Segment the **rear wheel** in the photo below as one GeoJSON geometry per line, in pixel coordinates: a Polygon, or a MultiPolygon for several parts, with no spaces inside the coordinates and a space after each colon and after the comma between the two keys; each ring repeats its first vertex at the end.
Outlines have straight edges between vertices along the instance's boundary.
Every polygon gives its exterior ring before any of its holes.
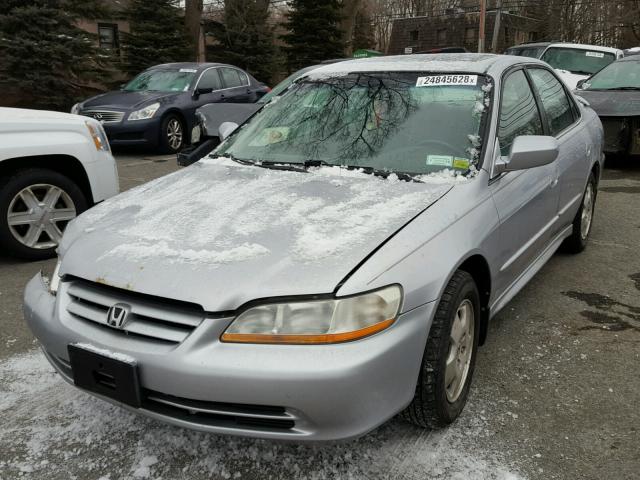
{"type": "Polygon", "coordinates": [[[597,185],[595,177],[592,171],[589,177],[588,182],[583,195],[581,205],[573,222],[573,230],[571,235],[564,242],[562,246],[564,251],[571,253],[580,253],[586,248],[592,225],[597,193],[597,185]]]}
{"type": "Polygon", "coordinates": [[[160,139],[160,150],[164,153],[177,153],[184,146],[185,140],[185,128],[181,119],[176,114],[168,114],[163,120],[161,124],[160,139]]]}
{"type": "Polygon", "coordinates": [[[87,201],[81,190],[72,180],[54,171],[34,168],[15,172],[0,189],[0,243],[10,254],[27,259],[34,260],[48,258],[55,255],[55,250],[69,221],[87,208],[87,201]]]}
{"type": "Polygon", "coordinates": [[[480,329],[480,301],[478,291],[473,278],[467,272],[457,271],[448,284],[437,308],[427,342],[413,401],[402,414],[405,419],[421,427],[433,429],[440,428],[453,422],[460,414],[466,403],[474,369],[480,329]]]}

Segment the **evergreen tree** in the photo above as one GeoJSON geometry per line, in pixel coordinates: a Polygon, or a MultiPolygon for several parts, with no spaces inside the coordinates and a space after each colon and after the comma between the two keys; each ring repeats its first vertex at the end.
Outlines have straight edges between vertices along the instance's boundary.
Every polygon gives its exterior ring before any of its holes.
{"type": "Polygon", "coordinates": [[[123,70],[132,76],[137,74],[151,66],[164,63],[186,61],[192,58],[190,46],[177,0],[131,0],[126,15],[130,23],[130,33],[122,35],[122,49],[124,53],[123,70]]]}
{"type": "Polygon", "coordinates": [[[76,27],[76,20],[81,17],[88,18],[89,12],[94,16],[106,14],[99,3],[85,0],[0,0],[0,85],[4,104],[24,107],[68,110],[73,103],[85,95],[91,82],[105,79],[103,73],[108,63],[110,56],[97,52],[96,37],[76,27]]]}
{"type": "Polygon", "coordinates": [[[260,81],[268,83],[272,81],[277,70],[277,50],[275,46],[273,29],[267,22],[269,14],[270,0],[225,0],[224,23],[215,25],[211,32],[220,43],[210,49],[210,56],[216,60],[234,65],[244,69],[256,77],[260,81]]]}
{"type": "Polygon", "coordinates": [[[375,49],[375,36],[371,17],[367,8],[361,8],[356,15],[352,43],[354,51],[360,49],[375,49]]]}
{"type": "Polygon", "coordinates": [[[329,59],[343,57],[345,48],[343,35],[340,29],[341,11],[341,3],[337,0],[293,0],[291,4],[292,10],[287,14],[288,20],[285,26],[289,32],[281,38],[288,44],[285,49],[288,67],[291,71],[329,59]]]}

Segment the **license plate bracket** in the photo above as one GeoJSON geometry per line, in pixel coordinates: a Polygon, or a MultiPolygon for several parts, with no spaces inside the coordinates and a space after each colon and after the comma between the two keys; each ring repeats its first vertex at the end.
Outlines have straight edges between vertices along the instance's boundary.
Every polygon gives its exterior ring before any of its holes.
{"type": "Polygon", "coordinates": [[[68,345],[68,352],[75,385],[81,388],[104,396],[136,408],[141,407],[141,391],[138,372],[138,365],[134,362],[127,362],[104,355],[76,345],[68,345]]]}

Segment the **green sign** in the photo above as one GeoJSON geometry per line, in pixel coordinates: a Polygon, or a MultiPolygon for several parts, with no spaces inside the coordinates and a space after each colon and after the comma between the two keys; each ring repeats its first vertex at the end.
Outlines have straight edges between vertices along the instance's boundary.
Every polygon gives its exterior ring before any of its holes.
{"type": "Polygon", "coordinates": [[[353,58],[363,58],[380,56],[384,55],[381,52],[373,50],[367,49],[360,49],[353,52],[353,58]]]}

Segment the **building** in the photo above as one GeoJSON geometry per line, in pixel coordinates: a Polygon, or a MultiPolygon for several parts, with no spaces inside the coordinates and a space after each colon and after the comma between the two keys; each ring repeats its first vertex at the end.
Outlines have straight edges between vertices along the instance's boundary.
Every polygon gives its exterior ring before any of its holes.
{"type": "MultiPolygon", "coordinates": [[[[448,47],[463,47],[472,52],[478,51],[478,45],[480,14],[476,6],[474,10],[462,8],[454,9],[448,9],[442,14],[436,15],[397,19],[393,22],[388,54],[404,54],[425,52],[434,49],[448,47]]],[[[497,43],[496,53],[501,53],[509,47],[518,44],[538,40],[541,22],[535,19],[502,10],[500,15],[500,27],[497,43]]],[[[486,17],[485,40],[485,51],[491,51],[492,41],[496,18],[497,10],[488,10],[486,17]]]]}

